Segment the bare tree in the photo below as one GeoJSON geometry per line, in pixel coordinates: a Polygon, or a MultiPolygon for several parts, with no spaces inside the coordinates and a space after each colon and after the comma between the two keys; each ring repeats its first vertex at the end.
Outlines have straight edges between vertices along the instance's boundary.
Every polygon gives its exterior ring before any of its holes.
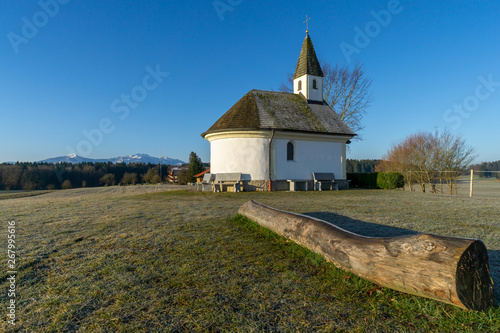
{"type": "Polygon", "coordinates": [[[100,178],[99,182],[105,186],[114,186],[116,183],[116,177],[115,175],[111,173],[108,173],[106,174],[100,178]]]}
{"type": "MultiPolygon", "coordinates": [[[[354,132],[358,134],[355,139],[361,140],[362,138],[359,134],[364,128],[362,124],[362,120],[366,113],[366,111],[373,101],[370,89],[373,80],[367,77],[363,65],[356,63],[353,69],[346,65],[340,66],[338,64],[333,67],[329,62],[323,62],[322,69],[324,75],[323,84],[323,96],[325,101],[354,132]]],[[[289,73],[287,77],[287,82],[280,85],[279,91],[286,92],[293,92],[293,74],[289,73]]]]}
{"type": "Polygon", "coordinates": [[[293,73],[288,73],[286,82],[282,82],[279,87],[278,91],[283,92],[289,93],[293,93],[293,88],[292,90],[293,84],[293,73]]]}
{"type": "Polygon", "coordinates": [[[134,185],[138,182],[138,178],[137,173],[131,173],[125,172],[127,173],[124,173],[123,177],[120,183],[122,185],[134,185]]]}
{"type": "Polygon", "coordinates": [[[441,184],[441,192],[443,192],[442,187],[443,181],[447,184],[451,195],[454,189],[456,195],[456,184],[459,176],[472,162],[476,156],[473,148],[467,145],[464,139],[459,135],[453,135],[449,132],[445,132],[440,135],[426,132],[419,132],[408,137],[403,141],[391,147],[376,168],[377,171],[395,171],[402,172],[405,178],[405,183],[409,185],[410,190],[412,190],[412,184],[417,183],[420,185],[422,192],[426,192],[426,184],[431,184],[431,192],[436,192],[436,184],[441,184]]]}
{"type": "MultiPolygon", "coordinates": [[[[376,167],[376,172],[393,171],[401,172],[404,176],[404,181],[409,187],[410,191],[413,191],[413,184],[416,183],[421,184],[420,174],[419,173],[418,152],[416,153],[418,146],[418,142],[421,141],[418,137],[418,133],[409,137],[403,141],[392,146],[376,167]]],[[[425,187],[421,186],[424,191],[425,187]]]]}
{"type": "Polygon", "coordinates": [[[455,136],[448,132],[444,132],[438,139],[437,151],[438,159],[440,163],[439,167],[446,171],[444,177],[449,189],[450,196],[453,192],[453,189],[456,193],[456,184],[460,173],[470,166],[473,161],[477,156],[475,152],[475,149],[467,145],[465,141],[461,135],[457,135],[455,136]]]}
{"type": "Polygon", "coordinates": [[[412,168],[415,173],[414,177],[420,186],[423,193],[426,191],[426,184],[431,184],[431,192],[435,192],[435,186],[436,170],[435,165],[436,161],[435,156],[435,150],[437,146],[437,140],[431,133],[419,132],[418,133],[411,135],[407,140],[410,146],[410,154],[412,158],[412,168]]]}

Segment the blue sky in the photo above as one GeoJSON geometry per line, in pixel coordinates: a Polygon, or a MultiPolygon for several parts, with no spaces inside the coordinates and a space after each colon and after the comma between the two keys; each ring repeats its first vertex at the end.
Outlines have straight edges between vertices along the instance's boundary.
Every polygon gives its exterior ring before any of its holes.
{"type": "Polygon", "coordinates": [[[37,1],[0,1],[0,42],[0,161],[33,161],[75,152],[93,159],[140,153],[167,156],[186,160],[193,150],[205,161],[209,162],[209,143],[199,136],[247,92],[253,89],[276,90],[289,73],[294,71],[305,34],[305,15],[311,16],[309,28],[318,58],[338,64],[361,62],[373,80],[372,93],[375,100],[364,119],[363,141],[351,143],[349,158],[380,158],[396,142],[417,131],[449,130],[464,137],[479,153],[478,161],[499,160],[500,156],[498,145],[500,121],[500,4],[496,1],[355,1],[250,1],[246,0],[194,1],[114,1],[41,0],[37,1]]]}

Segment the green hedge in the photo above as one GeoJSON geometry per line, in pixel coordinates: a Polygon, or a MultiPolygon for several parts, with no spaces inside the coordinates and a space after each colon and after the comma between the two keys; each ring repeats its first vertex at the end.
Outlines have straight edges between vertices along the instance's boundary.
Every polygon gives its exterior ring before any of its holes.
{"type": "Polygon", "coordinates": [[[403,188],[404,186],[404,177],[402,174],[395,172],[380,172],[377,176],[377,184],[379,188],[386,189],[390,189],[403,188]]]}
{"type": "Polygon", "coordinates": [[[389,189],[402,188],[404,185],[404,178],[402,174],[394,172],[376,172],[372,173],[347,173],[347,179],[351,181],[349,186],[352,188],[361,188],[376,189],[380,188],[385,189],[389,189]]]}
{"type": "Polygon", "coordinates": [[[365,188],[374,189],[378,188],[377,183],[377,174],[379,173],[348,173],[347,176],[348,180],[352,180],[351,181],[349,185],[352,188],[365,188]]]}

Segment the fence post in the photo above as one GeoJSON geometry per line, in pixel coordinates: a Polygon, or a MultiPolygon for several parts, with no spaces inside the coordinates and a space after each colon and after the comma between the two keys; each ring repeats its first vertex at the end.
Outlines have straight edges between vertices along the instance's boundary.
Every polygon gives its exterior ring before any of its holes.
{"type": "Polygon", "coordinates": [[[471,169],[470,184],[470,197],[474,196],[473,195],[473,169],[471,169]]]}

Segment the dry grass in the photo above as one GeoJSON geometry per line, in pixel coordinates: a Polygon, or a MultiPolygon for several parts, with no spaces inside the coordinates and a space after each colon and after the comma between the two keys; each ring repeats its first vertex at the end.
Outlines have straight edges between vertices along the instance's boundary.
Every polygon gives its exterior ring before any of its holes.
{"type": "MultiPolygon", "coordinates": [[[[251,198],[280,209],[313,215],[334,222],[344,228],[362,234],[376,236],[423,232],[482,239],[489,250],[491,266],[496,285],[500,285],[500,229],[498,200],[436,196],[398,191],[361,190],[329,192],[222,193],[196,193],[175,187],[137,186],[129,187],[93,188],[57,191],[37,196],[0,200],[0,214],[4,226],[0,230],[0,239],[6,239],[7,220],[15,220],[19,248],[17,325],[13,328],[5,322],[0,323],[2,330],[47,332],[76,331],[108,332],[113,331],[333,331],[377,332],[408,331],[500,331],[499,306],[484,313],[467,311],[451,306],[385,289],[380,292],[368,293],[375,285],[337,269],[318,256],[244,219],[235,218],[239,206],[251,198]]],[[[8,300],[6,293],[1,291],[0,302],[5,305],[8,300]]],[[[0,290],[8,290],[4,273],[0,290]]]]}

